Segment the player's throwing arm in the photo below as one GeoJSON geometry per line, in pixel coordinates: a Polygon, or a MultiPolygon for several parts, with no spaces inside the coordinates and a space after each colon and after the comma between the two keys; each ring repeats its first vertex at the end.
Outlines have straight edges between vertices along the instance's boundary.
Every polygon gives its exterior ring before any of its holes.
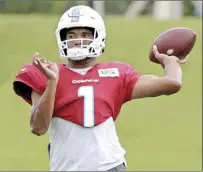
{"type": "Polygon", "coordinates": [[[152,48],[150,52],[150,60],[155,63],[161,64],[164,69],[165,69],[165,73],[164,77],[160,77],[152,75],[145,75],[141,76],[135,85],[133,91],[132,98],[137,98],[154,97],[164,95],[170,95],[176,93],[181,89],[182,85],[182,71],[180,65],[186,62],[188,54],[192,51],[196,41],[196,33],[193,29],[185,28],[177,28],[173,28],[166,31],[160,34],[156,39],[153,44],[152,48]]]}

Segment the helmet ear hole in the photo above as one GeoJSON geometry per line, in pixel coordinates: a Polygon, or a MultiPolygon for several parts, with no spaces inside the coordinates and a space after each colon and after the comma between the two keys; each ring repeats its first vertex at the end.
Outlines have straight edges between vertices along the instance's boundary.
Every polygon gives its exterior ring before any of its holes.
{"type": "Polygon", "coordinates": [[[67,49],[62,50],[64,51],[65,56],[67,56],[67,49]]]}
{"type": "Polygon", "coordinates": [[[92,47],[89,49],[89,53],[95,53],[95,51],[93,47],[92,47]]]}
{"type": "Polygon", "coordinates": [[[96,30],[96,32],[95,35],[96,33],[95,38],[99,37],[98,36],[98,32],[96,30]]]}

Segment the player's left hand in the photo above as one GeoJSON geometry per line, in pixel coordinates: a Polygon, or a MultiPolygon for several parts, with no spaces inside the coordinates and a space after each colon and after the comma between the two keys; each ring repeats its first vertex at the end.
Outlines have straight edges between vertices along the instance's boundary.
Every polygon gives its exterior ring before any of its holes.
{"type": "Polygon", "coordinates": [[[156,45],[154,45],[153,48],[153,50],[155,57],[160,63],[161,64],[164,66],[172,61],[176,61],[180,64],[184,64],[186,62],[187,58],[185,58],[181,60],[179,58],[175,56],[169,56],[166,54],[159,53],[158,49],[156,45]]]}

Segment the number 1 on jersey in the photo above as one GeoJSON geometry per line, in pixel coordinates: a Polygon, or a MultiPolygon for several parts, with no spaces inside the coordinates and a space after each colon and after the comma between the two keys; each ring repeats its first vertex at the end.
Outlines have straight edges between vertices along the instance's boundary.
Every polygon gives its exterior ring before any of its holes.
{"type": "Polygon", "coordinates": [[[94,91],[93,86],[83,86],[78,89],[78,96],[80,97],[84,97],[84,127],[93,127],[94,125],[94,91]]]}

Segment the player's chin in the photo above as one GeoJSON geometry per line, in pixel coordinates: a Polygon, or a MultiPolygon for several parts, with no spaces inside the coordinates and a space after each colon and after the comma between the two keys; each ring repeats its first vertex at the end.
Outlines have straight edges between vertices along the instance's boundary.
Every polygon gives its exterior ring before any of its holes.
{"type": "Polygon", "coordinates": [[[76,63],[86,63],[91,61],[95,59],[95,58],[90,57],[86,57],[84,58],[75,60],[71,60],[74,61],[76,63]]]}
{"type": "Polygon", "coordinates": [[[77,61],[81,61],[90,60],[92,58],[88,57],[82,57],[82,58],[77,60],[77,61]]]}
{"type": "Polygon", "coordinates": [[[96,58],[86,57],[84,57],[86,58],[82,60],[86,61],[90,61],[96,58]]]}

